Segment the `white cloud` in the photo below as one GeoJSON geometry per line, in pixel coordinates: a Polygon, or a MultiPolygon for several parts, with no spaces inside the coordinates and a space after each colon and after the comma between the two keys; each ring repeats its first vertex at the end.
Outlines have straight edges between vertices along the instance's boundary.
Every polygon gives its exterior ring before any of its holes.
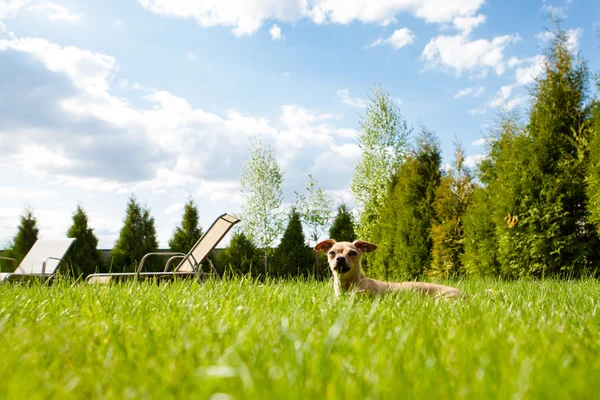
{"type": "Polygon", "coordinates": [[[30,0],[4,0],[0,2],[0,19],[11,18],[15,16],[20,9],[24,7],[28,4],[30,0]]]}
{"type": "MultiPolygon", "coordinates": [[[[292,170],[290,179],[294,179],[295,174],[304,175],[307,167],[316,163],[315,159],[322,153],[331,152],[334,147],[339,146],[338,142],[348,142],[356,139],[358,133],[353,129],[341,129],[331,123],[341,116],[325,113],[317,113],[296,105],[286,105],[281,107],[280,121],[283,126],[275,137],[275,148],[278,154],[278,158],[283,168],[288,169],[298,169],[294,172],[292,170]],[[305,165],[301,167],[295,163],[302,159],[305,165]]],[[[351,169],[351,164],[341,163],[347,170],[344,175],[346,183],[351,169]]]]}
{"type": "Polygon", "coordinates": [[[507,102],[513,89],[516,86],[512,85],[506,85],[501,87],[496,96],[490,103],[490,106],[496,108],[507,102]]]}
{"type": "Polygon", "coordinates": [[[134,82],[131,86],[132,89],[136,91],[142,91],[146,90],[146,88],[138,82],[134,82]]]}
{"type": "Polygon", "coordinates": [[[529,98],[529,96],[525,95],[521,95],[508,100],[504,106],[503,107],[504,110],[508,111],[524,103],[526,103],[529,98]]]}
{"type": "Polygon", "coordinates": [[[547,15],[554,19],[558,19],[563,20],[566,18],[566,7],[559,7],[551,5],[546,4],[542,6],[542,8],[543,12],[547,15]]]}
{"type": "Polygon", "coordinates": [[[481,106],[483,107],[479,107],[468,110],[470,111],[468,112],[474,115],[481,115],[486,114],[488,110],[487,107],[481,106]]]}
{"type": "Polygon", "coordinates": [[[455,71],[458,76],[467,71],[473,74],[484,72],[487,74],[488,69],[494,69],[498,75],[503,75],[505,68],[504,56],[503,51],[509,44],[518,42],[521,38],[517,35],[506,35],[496,37],[490,41],[485,39],[471,40],[465,35],[447,36],[443,35],[431,39],[422,52],[421,58],[425,63],[425,69],[437,69],[455,71]]]}
{"type": "Polygon", "coordinates": [[[55,190],[28,189],[22,187],[12,186],[0,186],[0,196],[3,198],[9,197],[18,198],[22,198],[23,200],[45,198],[59,197],[59,192],[55,190]]]}
{"type": "Polygon", "coordinates": [[[535,38],[539,40],[543,44],[545,44],[551,40],[555,37],[555,35],[552,31],[546,30],[545,31],[536,33],[535,36],[535,38]]]}
{"type": "Polygon", "coordinates": [[[342,203],[346,204],[351,211],[355,206],[354,196],[349,189],[342,189],[340,190],[326,190],[326,193],[330,195],[333,198],[334,204],[338,205],[342,203]]]}
{"type": "Polygon", "coordinates": [[[395,49],[399,49],[412,43],[413,43],[416,37],[408,28],[402,28],[394,31],[394,33],[385,41],[389,44],[395,49]]]}
{"type": "Polygon", "coordinates": [[[493,109],[499,109],[503,111],[508,111],[525,102],[530,98],[526,95],[519,95],[511,97],[514,89],[520,87],[517,83],[510,85],[505,85],[501,87],[493,98],[482,106],[469,110],[470,113],[474,115],[481,115],[487,113],[488,110],[493,109]]]}
{"type": "Polygon", "coordinates": [[[205,198],[215,202],[226,200],[228,200],[239,205],[242,201],[237,180],[222,181],[202,180],[197,184],[198,188],[195,193],[198,197],[205,198]]]}
{"type": "Polygon", "coordinates": [[[43,39],[30,38],[10,40],[0,40],[0,51],[11,49],[30,54],[39,60],[52,72],[64,73],[69,76],[78,88],[90,94],[104,93],[108,90],[109,82],[116,71],[115,58],[106,55],[76,48],[71,46],[63,47],[43,39]]]}
{"type": "Polygon", "coordinates": [[[478,97],[485,91],[485,87],[482,86],[474,90],[473,93],[473,97],[478,97]]]}
{"type": "Polygon", "coordinates": [[[466,88],[459,91],[452,97],[456,99],[470,95],[473,97],[479,97],[485,90],[486,89],[482,86],[481,86],[477,88],[466,88]]]}
{"type": "Polygon", "coordinates": [[[272,40],[281,40],[285,38],[281,35],[281,31],[280,27],[275,24],[272,24],[274,25],[270,28],[269,33],[271,37],[272,40]]]}
{"type": "Polygon", "coordinates": [[[453,98],[456,99],[466,96],[472,93],[473,89],[471,88],[465,88],[456,93],[453,98]]]}
{"type": "MultiPolygon", "coordinates": [[[[264,118],[245,115],[230,109],[221,116],[191,106],[187,100],[166,91],[145,87],[137,82],[129,87],[141,91],[149,107],[135,108],[127,100],[111,95],[112,81],[128,88],[128,83],[118,77],[118,67],[113,57],[72,47],[62,47],[42,39],[0,40],[0,72],[11,75],[19,71],[22,80],[0,80],[0,91],[10,103],[0,101],[0,138],[5,156],[0,162],[0,167],[6,170],[13,168],[50,180],[54,183],[91,191],[125,193],[140,190],[149,190],[158,193],[181,187],[203,187],[196,194],[210,201],[237,201],[235,181],[247,151],[250,138],[258,134],[275,147],[280,162],[293,182],[299,182],[294,177],[303,176],[307,169],[318,171],[316,161],[320,154],[334,154],[339,157],[338,181],[346,184],[352,169],[351,156],[342,157],[335,151],[356,138],[357,131],[336,126],[339,115],[315,112],[296,105],[281,106],[279,119],[274,123],[264,118]]],[[[354,154],[352,149],[346,149],[349,155],[354,154]]]]}
{"type": "Polygon", "coordinates": [[[482,137],[483,138],[481,138],[477,140],[472,142],[471,145],[474,146],[481,146],[485,144],[486,143],[486,139],[482,137]]]}
{"type": "Polygon", "coordinates": [[[456,17],[453,22],[454,27],[458,30],[462,31],[465,35],[469,33],[478,26],[486,22],[486,18],[483,14],[479,14],[474,16],[470,16],[456,17]]]}
{"type": "Polygon", "coordinates": [[[474,167],[480,163],[485,157],[485,155],[483,154],[477,154],[475,155],[466,157],[464,163],[466,166],[470,167],[474,167]]]}
{"type": "Polygon", "coordinates": [[[341,89],[337,91],[337,94],[341,99],[343,103],[352,107],[363,108],[366,106],[366,105],[365,101],[359,98],[350,98],[349,93],[349,91],[346,87],[345,89],[341,89]]]}
{"type": "Polygon", "coordinates": [[[396,50],[413,43],[416,37],[408,28],[402,28],[394,31],[391,36],[386,39],[379,38],[366,47],[367,48],[388,44],[396,50]]]}
{"type": "Polygon", "coordinates": [[[73,22],[77,22],[82,18],[83,14],[77,14],[70,11],[70,10],[63,6],[52,2],[47,1],[41,3],[30,6],[28,9],[29,10],[42,15],[49,20],[54,22],[58,21],[73,22]]]}
{"type": "Polygon", "coordinates": [[[535,82],[536,78],[542,74],[544,70],[545,60],[545,56],[541,55],[537,55],[533,57],[524,59],[520,59],[512,58],[509,62],[510,67],[516,67],[515,73],[516,83],[523,86],[535,82]]]}
{"type": "Polygon", "coordinates": [[[452,23],[461,28],[477,26],[482,17],[475,15],[485,0],[459,0],[455,1],[435,0],[372,0],[368,2],[357,0],[336,1],[328,0],[313,0],[309,1],[287,0],[276,2],[269,0],[257,0],[241,2],[235,0],[207,1],[185,0],[137,0],[145,9],[158,14],[195,19],[201,27],[230,26],[236,36],[255,34],[267,19],[282,22],[296,22],[302,19],[311,19],[315,24],[331,23],[345,25],[358,21],[386,26],[395,21],[398,14],[408,13],[429,23],[444,24],[452,23]]]}
{"type": "Polygon", "coordinates": [[[0,33],[3,33],[7,31],[6,27],[2,21],[0,21],[0,33]]]}
{"type": "Polygon", "coordinates": [[[282,72],[282,76],[286,78],[289,78],[291,75],[291,73],[287,71],[283,73],[282,72]]]}
{"type": "Polygon", "coordinates": [[[175,203],[166,208],[164,211],[165,214],[179,214],[183,211],[184,207],[185,204],[182,202],[179,202],[175,203]]]}
{"type": "Polygon", "coordinates": [[[187,56],[187,58],[191,60],[195,60],[197,59],[197,55],[195,53],[189,52],[188,52],[186,56],[187,56]]]}
{"type": "Polygon", "coordinates": [[[574,53],[578,52],[579,44],[579,40],[583,32],[583,28],[578,28],[574,29],[571,29],[566,31],[567,39],[567,45],[570,51],[574,53]]]}

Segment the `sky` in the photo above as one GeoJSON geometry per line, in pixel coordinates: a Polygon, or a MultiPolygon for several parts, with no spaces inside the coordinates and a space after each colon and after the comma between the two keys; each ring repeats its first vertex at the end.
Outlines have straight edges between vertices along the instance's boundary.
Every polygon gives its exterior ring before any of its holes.
{"type": "Polygon", "coordinates": [[[99,240],[99,248],[112,248],[122,226],[127,202],[132,193],[154,216],[160,247],[164,249],[181,218],[184,203],[191,196],[198,206],[201,225],[206,229],[219,214],[240,212],[239,173],[255,135],[274,148],[284,176],[284,203],[291,206],[310,173],[337,203],[353,203],[348,184],[361,151],[357,141],[360,119],[376,84],[388,91],[415,132],[422,125],[437,134],[445,163],[452,163],[455,140],[461,143],[472,167],[486,153],[483,138],[501,109],[515,109],[526,115],[532,84],[541,71],[544,47],[552,37],[553,24],[547,16],[560,18],[573,52],[581,52],[592,72],[600,71],[600,4],[595,0],[278,0],[0,0],[0,249],[6,246],[15,234],[25,207],[32,207],[42,238],[64,237],[78,204],[84,208],[99,240]]]}

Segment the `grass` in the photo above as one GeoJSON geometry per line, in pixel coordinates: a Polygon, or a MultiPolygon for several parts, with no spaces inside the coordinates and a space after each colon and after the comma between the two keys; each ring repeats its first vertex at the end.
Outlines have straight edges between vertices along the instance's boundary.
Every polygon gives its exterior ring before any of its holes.
{"type": "Polygon", "coordinates": [[[254,398],[299,399],[315,398],[346,399],[354,398],[507,399],[592,399],[600,392],[600,284],[597,280],[492,282],[468,281],[453,283],[471,296],[467,301],[427,301],[413,295],[390,295],[385,297],[333,300],[331,283],[308,281],[268,282],[263,284],[245,278],[216,282],[177,282],[169,284],[131,283],[108,286],[73,285],[63,281],[52,286],[32,285],[0,285],[0,331],[3,341],[0,357],[0,397],[5,398],[254,398]],[[498,294],[490,297],[485,291],[492,286],[498,294]]]}

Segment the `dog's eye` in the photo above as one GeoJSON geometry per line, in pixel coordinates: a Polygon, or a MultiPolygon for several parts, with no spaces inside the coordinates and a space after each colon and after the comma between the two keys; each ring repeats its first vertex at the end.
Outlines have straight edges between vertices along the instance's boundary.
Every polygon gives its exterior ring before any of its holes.
{"type": "Polygon", "coordinates": [[[355,251],[349,251],[348,255],[352,257],[357,256],[357,252],[355,251]]]}
{"type": "Polygon", "coordinates": [[[335,256],[335,252],[333,251],[331,251],[327,254],[331,257],[334,257],[335,256]]]}

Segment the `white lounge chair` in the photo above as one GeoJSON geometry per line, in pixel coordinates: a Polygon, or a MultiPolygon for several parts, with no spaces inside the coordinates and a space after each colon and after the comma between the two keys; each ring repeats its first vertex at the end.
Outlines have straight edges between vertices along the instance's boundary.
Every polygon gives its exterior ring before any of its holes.
{"type": "Polygon", "coordinates": [[[8,260],[12,261],[15,266],[15,271],[11,273],[0,273],[0,283],[15,280],[38,279],[43,282],[47,279],[54,277],[58,267],[63,258],[75,240],[72,237],[67,239],[38,239],[19,265],[17,267],[17,262],[14,258],[2,257],[0,259],[8,260]]]}

